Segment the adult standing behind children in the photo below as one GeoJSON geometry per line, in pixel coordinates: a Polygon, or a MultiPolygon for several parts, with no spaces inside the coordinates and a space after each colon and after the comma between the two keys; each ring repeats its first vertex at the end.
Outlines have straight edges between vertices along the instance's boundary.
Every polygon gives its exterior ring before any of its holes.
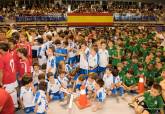
{"type": "Polygon", "coordinates": [[[14,114],[14,105],[11,97],[9,93],[0,87],[0,114],[14,114]]]}
{"type": "Polygon", "coordinates": [[[17,93],[16,88],[18,85],[17,81],[16,80],[16,74],[15,69],[13,56],[12,55],[9,51],[9,47],[7,43],[2,42],[1,44],[0,42],[0,84],[4,89],[5,87],[5,90],[9,92],[12,98],[15,105],[15,109],[16,108],[18,107],[17,100],[17,93]]]}

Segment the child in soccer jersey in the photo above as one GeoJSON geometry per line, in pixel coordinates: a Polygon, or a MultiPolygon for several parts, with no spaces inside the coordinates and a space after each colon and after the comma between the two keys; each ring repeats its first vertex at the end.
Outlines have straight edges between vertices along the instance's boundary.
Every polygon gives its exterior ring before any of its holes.
{"type": "Polygon", "coordinates": [[[157,84],[153,84],[150,91],[147,91],[139,95],[134,97],[133,99],[135,112],[137,114],[155,114],[159,112],[159,114],[164,114],[164,111],[163,107],[164,105],[163,100],[161,96],[161,90],[162,92],[161,86],[157,84]],[[138,98],[140,98],[140,97],[144,97],[145,98],[141,101],[140,102],[138,98]]]}
{"type": "Polygon", "coordinates": [[[35,104],[35,113],[38,114],[46,114],[48,109],[48,103],[47,99],[46,92],[47,85],[45,81],[41,81],[38,86],[38,91],[37,91],[33,100],[33,101],[35,104]]]}
{"type": "Polygon", "coordinates": [[[87,59],[89,67],[89,71],[87,72],[93,72],[98,73],[99,57],[99,56],[97,52],[97,47],[94,46],[90,49],[89,54],[87,57],[87,59]]]}
{"type": "Polygon", "coordinates": [[[132,70],[129,70],[126,74],[125,78],[124,76],[123,82],[124,90],[128,92],[133,92],[134,93],[135,92],[136,93],[138,88],[137,85],[136,79],[135,78],[132,74],[132,70]]]}
{"type": "Polygon", "coordinates": [[[43,73],[41,69],[40,71],[39,64],[38,63],[34,63],[33,66],[33,73],[32,71],[33,83],[34,87],[37,88],[38,84],[38,76],[43,73]]]}
{"type": "Polygon", "coordinates": [[[84,83],[85,79],[85,75],[83,74],[81,74],[78,78],[75,83],[75,89],[78,94],[80,90],[80,88],[84,83]]]}
{"type": "Polygon", "coordinates": [[[96,91],[95,92],[97,101],[94,107],[93,106],[93,111],[96,112],[98,110],[103,108],[102,105],[103,107],[103,102],[104,102],[106,98],[106,94],[105,90],[103,86],[104,86],[104,81],[101,79],[99,79],[97,80],[96,81],[95,87],[96,91]]]}
{"type": "Polygon", "coordinates": [[[35,103],[34,105],[33,100],[35,92],[35,89],[32,82],[32,78],[25,75],[22,79],[22,84],[23,86],[21,87],[20,94],[20,102],[21,106],[24,110],[25,114],[29,114],[33,112],[34,112],[35,103]]]}
{"type": "Polygon", "coordinates": [[[38,51],[38,59],[39,65],[41,65],[46,64],[47,60],[46,53],[47,48],[48,49],[51,44],[51,42],[47,42],[47,40],[43,37],[39,48],[38,51]]]}
{"type": "Polygon", "coordinates": [[[31,67],[29,59],[27,55],[27,50],[24,48],[19,48],[17,51],[19,58],[20,56],[19,69],[19,79],[21,82],[23,75],[24,77],[24,73],[25,74],[29,76],[31,76],[31,67]]]}
{"type": "Polygon", "coordinates": [[[59,75],[57,79],[60,83],[63,89],[64,87],[66,89],[68,87],[69,81],[66,75],[66,72],[65,71],[61,71],[59,74],[59,75]]]}
{"type": "Polygon", "coordinates": [[[47,51],[46,50],[48,58],[47,63],[46,69],[46,73],[51,72],[52,72],[54,76],[56,72],[56,59],[54,55],[54,47],[49,47],[47,51]]]}
{"type": "Polygon", "coordinates": [[[97,74],[96,73],[92,73],[92,72],[88,74],[88,77],[85,83],[86,91],[87,91],[87,95],[89,99],[93,99],[94,98],[95,88],[95,84],[96,82],[95,81],[97,77],[97,74]]]}
{"type": "Polygon", "coordinates": [[[49,72],[47,75],[49,82],[48,81],[47,93],[48,97],[49,95],[50,100],[63,100],[64,99],[64,95],[63,92],[60,91],[60,90],[62,86],[58,79],[55,79],[53,73],[49,72]]]}
{"type": "Polygon", "coordinates": [[[26,33],[22,32],[20,34],[19,41],[20,42],[18,42],[16,47],[18,48],[22,48],[26,49],[27,53],[27,56],[29,60],[31,66],[32,64],[32,47],[30,43],[28,42],[26,33]]]}
{"type": "MultiPolygon", "coordinates": [[[[118,74],[118,70],[117,69],[113,69],[112,71],[113,79],[113,86],[114,86],[112,90],[112,94],[117,95],[118,95],[118,92],[119,92],[119,95],[124,99],[125,99],[124,96],[124,90],[121,79],[118,74]]],[[[119,99],[118,100],[118,96],[117,97],[117,103],[119,99]]]]}
{"type": "Polygon", "coordinates": [[[65,50],[62,46],[61,42],[58,38],[55,42],[55,44],[56,48],[54,54],[55,52],[56,60],[56,66],[57,68],[60,61],[64,61],[66,56],[67,56],[67,50],[65,50]]]}
{"type": "MultiPolygon", "coordinates": [[[[98,68],[99,72],[100,73],[104,73],[104,71],[105,71],[107,66],[109,63],[109,54],[107,49],[106,48],[106,43],[105,42],[101,42],[101,49],[98,50],[99,58],[99,70],[98,68]]],[[[102,77],[102,76],[101,75],[101,77],[102,77]]]]}
{"type": "Polygon", "coordinates": [[[109,68],[107,68],[103,76],[104,86],[104,87],[106,91],[107,95],[111,95],[112,93],[113,88],[114,90],[114,79],[113,81],[114,78],[112,72],[109,68]]]}

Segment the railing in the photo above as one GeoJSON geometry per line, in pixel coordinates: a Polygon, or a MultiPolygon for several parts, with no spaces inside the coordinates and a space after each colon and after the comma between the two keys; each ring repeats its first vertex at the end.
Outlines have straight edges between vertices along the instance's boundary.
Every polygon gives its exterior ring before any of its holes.
{"type": "Polygon", "coordinates": [[[66,21],[66,16],[16,16],[16,22],[36,22],[34,21],[38,22],[36,21],[43,22],[49,22],[62,21],[66,21]]]}
{"type": "Polygon", "coordinates": [[[156,16],[122,16],[118,15],[120,16],[114,15],[114,21],[157,21],[158,20],[156,16]]]}

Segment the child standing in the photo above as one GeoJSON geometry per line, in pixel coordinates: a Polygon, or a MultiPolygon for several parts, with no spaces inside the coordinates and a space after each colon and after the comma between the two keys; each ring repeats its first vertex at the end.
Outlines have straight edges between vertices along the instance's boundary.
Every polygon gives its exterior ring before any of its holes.
{"type": "Polygon", "coordinates": [[[51,72],[52,72],[54,76],[56,72],[56,60],[54,54],[54,47],[49,47],[47,51],[48,60],[47,61],[46,73],[51,72]]]}
{"type": "Polygon", "coordinates": [[[24,77],[24,74],[28,75],[29,77],[31,73],[31,67],[30,62],[28,58],[28,55],[26,54],[28,54],[26,49],[24,48],[20,48],[16,51],[18,52],[18,56],[21,58],[20,61],[19,65],[20,63],[19,67],[20,65],[19,70],[19,75],[20,75],[19,79],[21,82],[23,75],[24,77]]]}
{"type": "Polygon", "coordinates": [[[98,52],[99,56],[99,73],[104,72],[109,62],[109,54],[107,49],[106,48],[106,44],[107,43],[103,42],[101,44],[101,50],[100,48],[98,52]]]}
{"type": "Polygon", "coordinates": [[[96,87],[96,97],[97,101],[95,107],[93,109],[94,112],[100,109],[102,109],[103,102],[105,101],[106,95],[104,87],[103,89],[104,83],[105,82],[101,79],[97,79],[99,80],[96,80],[95,89],[96,87]]]}
{"type": "Polygon", "coordinates": [[[34,112],[34,105],[33,100],[34,96],[33,95],[35,94],[35,90],[33,85],[32,82],[32,78],[30,77],[24,76],[22,79],[22,85],[24,86],[21,87],[20,98],[21,107],[23,108],[26,114],[31,114],[29,113],[34,112]]]}

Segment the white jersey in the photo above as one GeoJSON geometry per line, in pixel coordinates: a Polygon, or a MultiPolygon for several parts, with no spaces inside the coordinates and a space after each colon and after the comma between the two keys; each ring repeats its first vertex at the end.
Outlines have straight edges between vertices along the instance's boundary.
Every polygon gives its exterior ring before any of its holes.
{"type": "Polygon", "coordinates": [[[38,90],[40,91],[37,91],[35,96],[33,100],[33,101],[37,106],[38,104],[37,112],[35,113],[43,113],[47,111],[48,107],[48,103],[46,95],[44,91],[42,90],[38,90]]]}
{"type": "Polygon", "coordinates": [[[37,84],[38,82],[38,76],[43,73],[40,69],[38,72],[33,71],[33,84],[37,84]]]}
{"type": "Polygon", "coordinates": [[[96,97],[97,95],[97,99],[99,102],[103,102],[104,101],[106,97],[106,93],[104,88],[103,87],[101,88],[98,90],[97,89],[96,97]]]}
{"type": "Polygon", "coordinates": [[[47,64],[46,73],[51,72],[54,74],[56,73],[56,60],[55,56],[51,56],[53,57],[49,57],[47,61],[47,64]],[[51,69],[51,70],[50,71],[50,69],[51,69]]]}
{"type": "Polygon", "coordinates": [[[61,86],[60,82],[56,79],[54,79],[55,82],[53,84],[49,82],[48,83],[47,92],[50,93],[55,93],[59,91],[60,91],[61,86]]]}
{"type": "Polygon", "coordinates": [[[104,73],[103,80],[105,84],[104,83],[105,88],[110,89],[112,84],[114,83],[113,77],[112,73],[109,77],[106,73],[105,75],[104,73]]]}
{"type": "Polygon", "coordinates": [[[64,86],[64,88],[67,88],[68,84],[69,81],[67,77],[61,78],[59,75],[58,77],[58,82],[59,80],[60,84],[64,86]]]}
{"type": "Polygon", "coordinates": [[[89,53],[89,49],[88,47],[85,51],[85,53],[80,53],[80,68],[84,69],[88,69],[88,62],[87,58],[89,53]]]}
{"type": "Polygon", "coordinates": [[[98,58],[99,59],[97,54],[96,52],[95,56],[94,56],[90,54],[89,53],[88,59],[89,67],[94,68],[97,66],[98,66],[98,60],[99,62],[98,58]]]}
{"type": "Polygon", "coordinates": [[[109,61],[108,62],[109,58],[109,55],[108,50],[104,50],[100,49],[98,53],[99,55],[99,66],[102,67],[106,67],[108,65],[109,61]]]}
{"type": "Polygon", "coordinates": [[[87,86],[85,87],[89,89],[89,87],[91,91],[94,91],[95,89],[95,84],[96,82],[95,81],[91,82],[90,83],[87,79],[86,84],[85,86],[87,86]]]}
{"type": "Polygon", "coordinates": [[[32,88],[28,88],[28,89],[24,86],[21,87],[20,98],[23,99],[23,103],[25,107],[26,109],[26,107],[30,107],[34,106],[33,100],[34,98],[32,88]]]}
{"type": "Polygon", "coordinates": [[[115,77],[115,84],[118,83],[122,82],[119,76],[115,77]]]}

